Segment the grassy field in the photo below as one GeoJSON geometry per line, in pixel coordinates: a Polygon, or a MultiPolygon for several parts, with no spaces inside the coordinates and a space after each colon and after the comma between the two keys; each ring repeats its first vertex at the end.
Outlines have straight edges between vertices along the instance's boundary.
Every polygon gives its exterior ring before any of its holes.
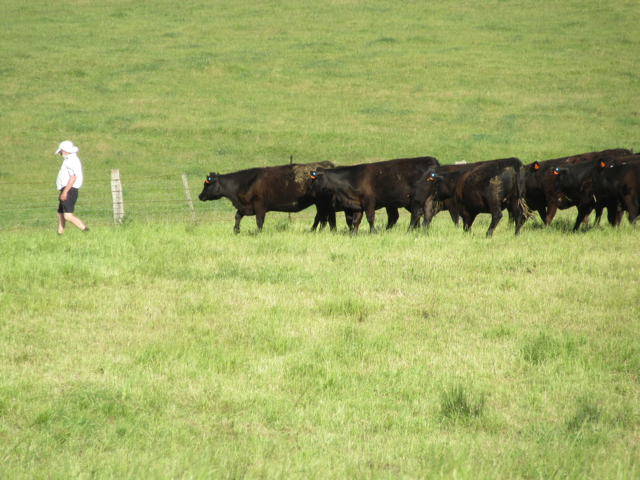
{"type": "Polygon", "coordinates": [[[85,478],[326,477],[535,478],[634,478],[638,477],[640,345],[638,339],[640,292],[637,230],[598,229],[572,236],[561,229],[526,229],[518,239],[503,225],[489,241],[482,231],[467,236],[447,219],[437,217],[430,234],[406,234],[402,229],[373,236],[306,232],[308,224],[279,222],[261,235],[231,233],[231,223],[193,227],[166,225],[98,229],[90,236],[75,230],[60,238],[44,230],[2,235],[1,338],[0,434],[5,477],[85,478]]]}
{"type": "MultiPolygon", "coordinates": [[[[232,233],[232,214],[194,225],[131,220],[122,228],[95,226],[88,235],[72,228],[63,236],[55,236],[55,178],[61,160],[52,153],[65,138],[80,146],[87,192],[108,180],[110,168],[137,182],[188,173],[194,198],[206,173],[299,161],[331,160],[342,165],[429,154],[446,163],[518,156],[524,163],[605,148],[640,148],[639,6],[633,2],[330,2],[62,1],[0,2],[0,148],[0,200],[0,478],[638,478],[640,474],[640,239],[637,226],[601,227],[570,235],[575,211],[562,212],[548,230],[532,217],[517,238],[505,218],[490,240],[484,237],[489,217],[480,217],[468,235],[440,213],[429,232],[406,233],[406,213],[394,231],[350,237],[341,220],[339,232],[308,233],[312,214],[267,214],[264,233],[257,234],[253,218],[244,219],[240,236],[232,233]],[[50,184],[52,204],[36,227],[17,226],[12,215],[24,208],[28,193],[45,196],[50,184]]],[[[82,190],[76,212],[91,227],[91,211],[82,190]]]]}

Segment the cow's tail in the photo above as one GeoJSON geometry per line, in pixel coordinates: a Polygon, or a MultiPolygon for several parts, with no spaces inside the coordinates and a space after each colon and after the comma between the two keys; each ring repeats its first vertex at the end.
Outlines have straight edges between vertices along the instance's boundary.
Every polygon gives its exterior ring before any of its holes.
{"type": "Polygon", "coordinates": [[[518,207],[522,214],[524,219],[528,219],[534,213],[528,206],[526,202],[525,196],[526,192],[526,173],[525,168],[520,160],[516,158],[512,158],[513,164],[516,174],[516,185],[518,197],[518,207]]]}

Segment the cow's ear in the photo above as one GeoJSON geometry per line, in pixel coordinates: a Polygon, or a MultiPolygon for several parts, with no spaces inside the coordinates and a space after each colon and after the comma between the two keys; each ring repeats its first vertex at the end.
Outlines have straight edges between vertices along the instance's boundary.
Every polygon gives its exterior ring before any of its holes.
{"type": "Polygon", "coordinates": [[[317,172],[313,171],[310,174],[311,179],[315,180],[317,177],[317,172]]]}
{"type": "Polygon", "coordinates": [[[559,175],[560,174],[560,170],[557,166],[553,171],[554,176],[555,175],[559,175]]]}
{"type": "Polygon", "coordinates": [[[534,170],[539,170],[540,167],[538,162],[537,161],[533,163],[532,166],[534,170]]]}

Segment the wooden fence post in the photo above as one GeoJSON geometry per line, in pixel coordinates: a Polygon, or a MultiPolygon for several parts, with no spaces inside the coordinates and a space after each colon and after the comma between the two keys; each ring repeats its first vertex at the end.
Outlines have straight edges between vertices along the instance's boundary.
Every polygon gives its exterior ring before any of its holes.
{"type": "Polygon", "coordinates": [[[191,212],[194,223],[195,224],[197,225],[196,215],[195,214],[192,201],[191,198],[186,174],[182,174],[182,178],[188,202],[191,212]]]}
{"type": "Polygon", "coordinates": [[[113,169],[111,172],[111,187],[113,203],[114,223],[117,225],[121,224],[124,216],[124,208],[123,203],[122,188],[120,178],[120,174],[118,169],[113,169]]]}

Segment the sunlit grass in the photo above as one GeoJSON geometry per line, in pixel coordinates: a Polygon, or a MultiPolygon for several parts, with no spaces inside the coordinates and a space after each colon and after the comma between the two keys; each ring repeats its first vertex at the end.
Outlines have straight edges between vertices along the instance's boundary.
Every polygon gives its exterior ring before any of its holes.
{"type": "MultiPolygon", "coordinates": [[[[488,241],[481,232],[466,234],[441,214],[428,233],[405,233],[405,217],[396,231],[353,237],[346,231],[310,233],[308,222],[295,220],[283,231],[275,225],[256,235],[254,227],[234,236],[231,222],[197,226],[132,224],[124,228],[98,228],[88,237],[72,230],[60,238],[46,229],[2,234],[2,248],[12,260],[2,263],[2,385],[0,400],[7,469],[18,476],[53,470],[61,476],[93,470],[100,476],[175,476],[184,470],[196,476],[240,470],[251,476],[314,471],[331,476],[438,472],[467,471],[466,476],[525,476],[553,465],[563,471],[608,477],[637,468],[627,453],[637,434],[638,316],[637,262],[619,252],[638,247],[637,231],[625,225],[618,232],[608,227],[573,236],[559,228],[525,231],[517,238],[505,222],[488,241]],[[425,458],[438,451],[438,461],[425,458]]],[[[563,212],[558,219],[570,226],[572,219],[563,212]]]]}
{"type": "Polygon", "coordinates": [[[0,2],[0,125],[0,184],[0,477],[15,478],[421,478],[638,478],[640,344],[637,336],[640,306],[638,226],[602,227],[571,234],[575,212],[561,212],[548,229],[534,216],[516,237],[505,218],[491,239],[484,238],[489,216],[480,216],[469,235],[440,213],[428,232],[409,232],[406,212],[393,231],[351,236],[340,216],[338,231],[310,233],[312,209],[295,215],[268,213],[262,235],[248,216],[235,236],[229,203],[197,203],[198,226],[191,225],[178,176],[188,173],[193,199],[205,174],[282,163],[330,160],[342,165],[430,154],[445,163],[517,156],[525,163],[606,148],[638,148],[637,7],[630,2],[329,2],[54,2],[0,2]],[[93,230],[88,236],[72,228],[56,237],[54,180],[61,159],[52,153],[65,138],[78,144],[87,178],[77,209],[93,230]],[[127,199],[152,197],[151,188],[185,208],[185,224],[166,223],[152,208],[130,209],[124,227],[110,227],[108,182],[111,168],[120,168],[127,199]],[[29,221],[20,220],[31,202],[46,205],[29,221]],[[177,179],[167,192],[157,176],[177,179]]]}

